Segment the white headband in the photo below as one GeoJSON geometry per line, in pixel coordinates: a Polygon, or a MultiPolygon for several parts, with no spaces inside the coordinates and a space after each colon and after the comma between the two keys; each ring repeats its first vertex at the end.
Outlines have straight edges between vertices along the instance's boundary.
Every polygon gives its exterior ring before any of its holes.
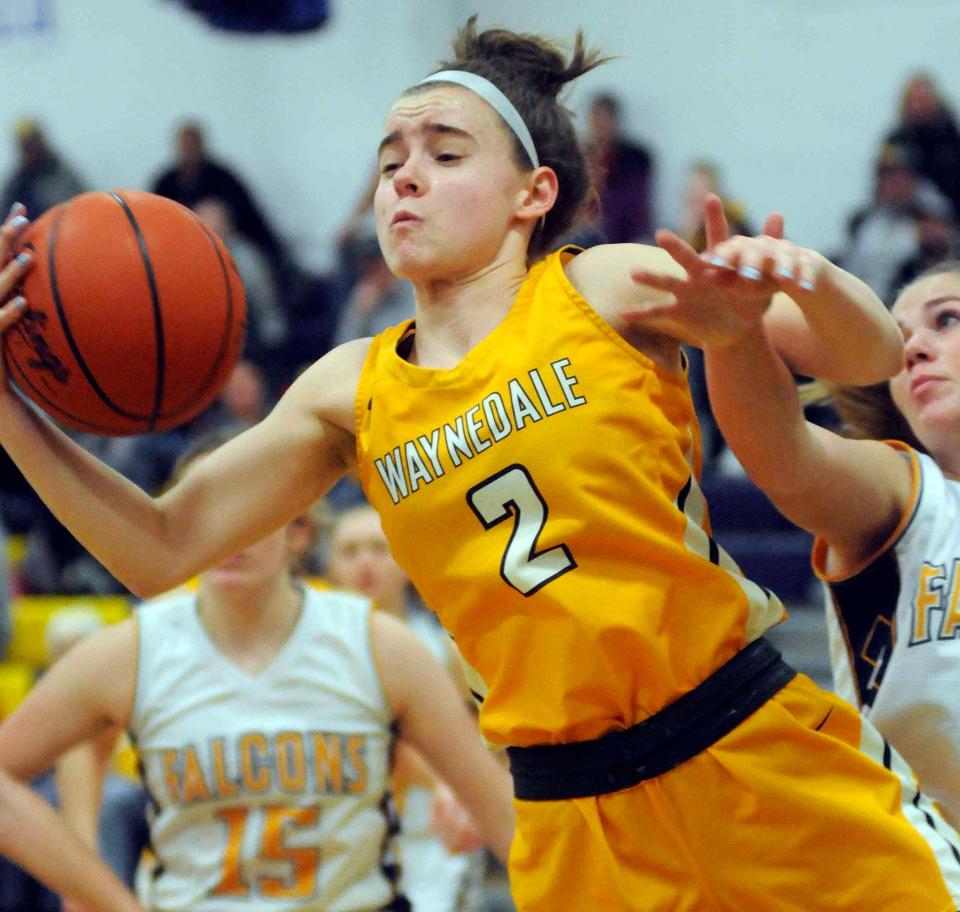
{"type": "Polygon", "coordinates": [[[533,140],[528,128],[516,108],[502,91],[490,81],[483,77],[473,73],[457,70],[448,70],[436,73],[425,78],[419,84],[435,82],[450,82],[466,87],[481,97],[496,111],[512,130],[525,150],[534,168],[539,167],[539,160],[533,140]]]}

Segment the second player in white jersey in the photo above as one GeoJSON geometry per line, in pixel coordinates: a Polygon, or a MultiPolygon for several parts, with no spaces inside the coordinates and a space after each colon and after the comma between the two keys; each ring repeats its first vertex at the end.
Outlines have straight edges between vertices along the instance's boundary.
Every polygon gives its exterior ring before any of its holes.
{"type": "Polygon", "coordinates": [[[908,450],[914,478],[914,494],[901,522],[887,542],[853,574],[830,577],[825,568],[826,544],[818,541],[814,554],[815,569],[824,577],[828,596],[827,619],[835,687],[841,695],[857,705],[912,766],[929,797],[934,798],[955,825],[960,821],[960,709],[955,696],[960,685],[960,481],[946,477],[936,462],[927,455],[908,450]]]}
{"type": "MultiPolygon", "coordinates": [[[[960,333],[960,262],[949,262],[923,273],[900,292],[891,309],[905,340],[901,370],[886,383],[866,388],[833,386],[826,389],[845,426],[843,436],[805,421],[795,383],[784,359],[771,350],[762,330],[748,324],[736,341],[705,349],[712,405],[725,438],[751,477],[790,520],[815,534],[814,566],[828,585],[833,606],[831,640],[837,689],[855,704],[896,751],[914,768],[921,789],[935,799],[953,826],[960,826],[960,711],[954,694],[960,679],[960,333]]],[[[737,243],[739,263],[777,262],[783,242],[767,237],[737,243]]],[[[816,282],[821,260],[806,258],[799,266],[816,282]]],[[[849,333],[824,342],[850,349],[849,333]]],[[[755,284],[753,294],[763,296],[764,288],[755,284]]],[[[951,849],[960,862],[960,848],[951,849]]]]}
{"type": "Polygon", "coordinates": [[[157,861],[144,898],[150,908],[217,912],[240,900],[259,900],[263,907],[334,912],[338,910],[407,908],[397,897],[397,867],[393,847],[395,828],[388,791],[392,717],[374,665],[369,639],[369,605],[360,598],[306,588],[300,618],[283,648],[261,672],[251,675],[235,665],[213,644],[198,617],[195,594],[175,596],[139,609],[140,649],[131,731],[153,806],[150,837],[157,861]]]}

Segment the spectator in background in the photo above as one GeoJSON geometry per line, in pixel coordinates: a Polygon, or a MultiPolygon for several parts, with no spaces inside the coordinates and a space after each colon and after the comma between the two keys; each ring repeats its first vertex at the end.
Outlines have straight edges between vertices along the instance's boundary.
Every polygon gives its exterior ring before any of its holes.
{"type": "Polygon", "coordinates": [[[193,206],[194,210],[221,239],[230,252],[245,287],[248,319],[245,355],[272,376],[282,360],[282,349],[288,338],[289,329],[274,271],[264,253],[251,241],[237,229],[230,205],[220,197],[204,197],[193,206]]]}
{"type": "Polygon", "coordinates": [[[887,137],[887,143],[904,148],[916,173],[931,182],[950,202],[955,213],[960,211],[960,133],[954,113],[947,104],[931,76],[923,72],[912,75],[905,86],[901,98],[898,124],[887,137]]]}
{"type": "Polygon", "coordinates": [[[886,299],[892,301],[906,285],[939,264],[960,258],[960,235],[955,220],[943,210],[938,208],[925,210],[921,207],[916,224],[917,236],[917,246],[914,255],[902,263],[894,279],[886,299]]]}
{"type": "Polygon", "coordinates": [[[875,178],[873,198],[870,204],[853,215],[849,222],[847,248],[842,258],[844,267],[865,282],[889,305],[891,290],[902,264],[916,255],[918,250],[918,222],[921,212],[938,212],[943,217],[950,218],[950,207],[945,197],[929,183],[919,179],[911,164],[907,151],[903,146],[888,145],[883,148],[875,166],[875,178]]]}
{"type": "Polygon", "coordinates": [[[152,189],[154,193],[171,198],[191,208],[206,198],[216,198],[226,204],[237,230],[262,250],[276,270],[282,270],[286,262],[286,253],[279,238],[255,202],[251,193],[238,176],[229,167],[209,157],[203,126],[197,122],[189,121],[180,125],[176,133],[176,162],[155,179],[152,189]]]}
{"type": "Polygon", "coordinates": [[[77,175],[49,145],[41,125],[34,118],[25,118],[16,122],[13,132],[18,158],[15,169],[4,184],[0,207],[6,213],[16,201],[24,204],[30,217],[35,219],[55,205],[85,190],[83,183],[77,175]]]}
{"type": "Polygon", "coordinates": [[[241,360],[235,366],[227,380],[218,398],[218,403],[223,412],[221,423],[232,424],[247,428],[260,421],[268,411],[268,395],[263,375],[256,365],[246,360],[241,360]]]}
{"type": "Polygon", "coordinates": [[[606,241],[612,243],[640,241],[652,238],[654,229],[653,203],[652,199],[653,157],[647,149],[625,138],[622,132],[620,100],[610,94],[602,94],[594,98],[588,113],[590,135],[584,147],[591,173],[592,182],[598,194],[599,218],[606,241]]]}
{"type": "Polygon", "coordinates": [[[722,187],[718,169],[713,163],[702,160],[694,163],[689,168],[685,185],[680,223],[677,233],[698,252],[702,252],[706,247],[706,238],[704,226],[704,212],[707,196],[712,193],[718,195],[723,201],[725,214],[732,233],[748,236],[754,234],[745,215],[745,206],[741,202],[728,199],[722,187]]]}

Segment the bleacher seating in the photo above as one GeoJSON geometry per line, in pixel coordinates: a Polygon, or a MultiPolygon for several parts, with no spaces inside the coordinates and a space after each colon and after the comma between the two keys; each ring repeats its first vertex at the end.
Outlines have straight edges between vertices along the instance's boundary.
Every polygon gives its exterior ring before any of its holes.
{"type": "Polygon", "coordinates": [[[52,615],[57,611],[66,608],[77,608],[92,609],[98,613],[106,624],[113,623],[130,615],[130,604],[127,598],[122,596],[102,596],[76,595],[72,596],[16,596],[11,603],[13,633],[7,656],[8,660],[25,664],[36,670],[46,667],[48,663],[46,628],[52,615]]]}

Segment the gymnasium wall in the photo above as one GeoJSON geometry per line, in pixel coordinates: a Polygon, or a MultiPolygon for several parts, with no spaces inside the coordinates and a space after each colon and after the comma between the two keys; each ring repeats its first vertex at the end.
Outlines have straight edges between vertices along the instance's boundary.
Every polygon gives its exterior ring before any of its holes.
{"type": "Polygon", "coordinates": [[[48,126],[52,138],[94,187],[142,186],[169,157],[172,124],[184,114],[197,115],[209,125],[212,147],[250,179],[270,214],[308,262],[322,266],[331,236],[347,213],[369,169],[384,113],[398,88],[415,81],[444,51],[454,25],[478,9],[482,24],[498,23],[565,36],[583,24],[590,38],[621,58],[589,76],[571,100],[576,107],[598,89],[614,89],[625,98],[627,126],[659,153],[659,221],[669,223],[676,214],[684,169],[695,158],[710,157],[722,166],[728,189],[756,216],[769,207],[782,208],[795,239],[830,249],[841,241],[843,220],[869,190],[869,169],[877,142],[892,121],[900,85],[918,65],[938,74],[951,100],[960,103],[960,5],[950,0],[721,0],[553,0],[544,16],[544,5],[496,0],[333,0],[330,24],[319,33],[293,38],[252,38],[214,33],[172,0],[56,0],[56,25],[49,37],[0,38],[5,84],[0,99],[0,174],[10,166],[9,124],[19,115],[36,112],[48,126]]]}

